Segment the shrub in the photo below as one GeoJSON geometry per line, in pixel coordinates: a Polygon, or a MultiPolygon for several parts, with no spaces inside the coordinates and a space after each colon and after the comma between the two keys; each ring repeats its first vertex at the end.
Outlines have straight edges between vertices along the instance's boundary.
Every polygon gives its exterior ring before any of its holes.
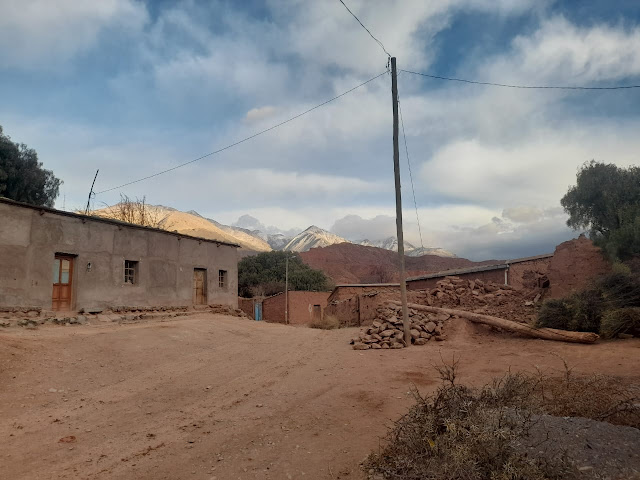
{"type": "Polygon", "coordinates": [[[312,328],[329,330],[332,329],[336,329],[340,327],[340,323],[337,317],[330,315],[324,315],[322,318],[313,320],[309,325],[312,328]]]}
{"type": "Polygon", "coordinates": [[[640,277],[636,274],[626,273],[623,268],[617,268],[616,272],[602,277],[594,282],[590,287],[575,293],[563,299],[554,299],[546,301],[539,310],[536,325],[540,327],[545,327],[577,331],[600,333],[604,336],[610,338],[623,331],[617,329],[616,325],[634,332],[635,319],[635,310],[626,311],[626,309],[640,307],[640,277]],[[607,317],[607,326],[603,330],[603,320],[607,317]],[[619,310],[625,310],[625,312],[612,313],[619,310]]]}
{"type": "Polygon", "coordinates": [[[604,314],[601,321],[600,334],[606,338],[615,338],[618,334],[623,333],[635,334],[636,335],[640,334],[640,307],[627,307],[608,311],[604,314]]]}
{"type": "Polygon", "coordinates": [[[561,376],[549,376],[542,373],[509,373],[478,390],[455,383],[457,363],[452,365],[438,368],[444,383],[433,396],[423,397],[414,391],[416,402],[409,412],[399,419],[387,435],[385,444],[378,453],[372,453],[363,463],[363,468],[373,476],[403,480],[408,479],[479,480],[517,480],[568,479],[579,478],[570,460],[564,456],[545,458],[534,458],[516,446],[527,444],[531,428],[540,423],[533,414],[546,414],[558,416],[576,416],[640,428],[640,406],[631,389],[614,377],[576,375],[565,365],[565,373],[561,376]]]}

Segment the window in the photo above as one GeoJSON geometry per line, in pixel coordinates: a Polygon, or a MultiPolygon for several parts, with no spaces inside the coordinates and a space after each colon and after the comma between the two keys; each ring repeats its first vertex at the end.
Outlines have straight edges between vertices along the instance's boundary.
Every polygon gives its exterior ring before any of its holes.
{"type": "Polygon", "coordinates": [[[125,260],[124,267],[124,283],[128,283],[133,284],[137,283],[137,279],[138,261],[125,260]]]}
{"type": "Polygon", "coordinates": [[[227,289],[227,271],[223,270],[219,270],[219,288],[227,289]]]}

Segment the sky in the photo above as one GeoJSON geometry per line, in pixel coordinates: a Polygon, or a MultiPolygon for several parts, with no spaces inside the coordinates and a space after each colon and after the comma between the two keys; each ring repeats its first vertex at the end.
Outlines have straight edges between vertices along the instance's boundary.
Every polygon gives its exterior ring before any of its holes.
{"type": "MultiPolygon", "coordinates": [[[[396,234],[393,174],[391,78],[388,73],[330,103],[262,135],[168,173],[120,188],[112,188],[201,157],[295,116],[386,71],[387,55],[337,0],[160,1],[110,0],[83,2],[72,0],[0,0],[0,125],[12,139],[35,149],[44,165],[64,181],[55,207],[70,210],[84,207],[95,171],[99,170],[93,207],[116,204],[122,194],[186,211],[192,210],[226,224],[245,224],[249,216],[271,231],[300,231],[313,224],[351,240],[384,238],[396,234]]],[[[511,258],[551,252],[558,243],[578,235],[567,227],[560,200],[575,180],[579,167],[592,159],[624,166],[638,163],[640,148],[640,89],[598,91],[510,89],[437,80],[401,72],[398,79],[400,102],[415,194],[414,201],[403,137],[400,142],[405,239],[417,246],[441,247],[470,259],[511,258]]],[[[640,84],[640,3],[635,0],[564,1],[542,0],[345,0],[348,6],[397,59],[398,69],[491,82],[516,84],[600,86],[640,84]]]]}

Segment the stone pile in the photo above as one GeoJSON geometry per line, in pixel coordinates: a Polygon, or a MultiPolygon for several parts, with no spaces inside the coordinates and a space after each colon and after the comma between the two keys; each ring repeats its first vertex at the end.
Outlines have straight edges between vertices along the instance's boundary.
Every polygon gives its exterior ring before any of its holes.
{"type": "Polygon", "coordinates": [[[453,276],[449,276],[437,282],[436,287],[429,289],[409,292],[409,302],[438,307],[458,309],[487,314],[525,323],[529,322],[535,315],[535,307],[541,296],[541,290],[518,290],[511,286],[492,282],[485,282],[479,279],[467,280],[453,276]]]}
{"type": "MultiPolygon", "coordinates": [[[[371,325],[362,328],[358,335],[351,340],[354,350],[381,349],[399,349],[407,346],[404,340],[404,336],[401,307],[393,305],[386,305],[377,307],[377,316],[371,325]]],[[[424,345],[432,339],[439,341],[446,339],[443,332],[444,322],[451,317],[447,314],[429,314],[409,309],[411,343],[415,345],[424,345]]]]}

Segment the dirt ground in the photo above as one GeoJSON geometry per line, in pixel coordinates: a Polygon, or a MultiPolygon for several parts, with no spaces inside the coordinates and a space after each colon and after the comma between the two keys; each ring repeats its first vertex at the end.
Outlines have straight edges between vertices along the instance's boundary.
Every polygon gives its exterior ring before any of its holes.
{"type": "Polygon", "coordinates": [[[169,321],[122,325],[48,326],[33,330],[13,328],[0,332],[0,477],[15,479],[318,479],[363,479],[358,464],[377,446],[387,427],[413,403],[409,390],[413,384],[425,394],[437,387],[439,380],[432,366],[454,355],[461,360],[460,381],[479,385],[509,370],[562,370],[562,357],[578,372],[612,374],[640,382],[640,340],[636,339],[590,345],[567,344],[495,334],[459,318],[446,327],[449,340],[401,350],[353,351],[347,343],[357,330],[322,331],[202,313],[169,321]]]}

